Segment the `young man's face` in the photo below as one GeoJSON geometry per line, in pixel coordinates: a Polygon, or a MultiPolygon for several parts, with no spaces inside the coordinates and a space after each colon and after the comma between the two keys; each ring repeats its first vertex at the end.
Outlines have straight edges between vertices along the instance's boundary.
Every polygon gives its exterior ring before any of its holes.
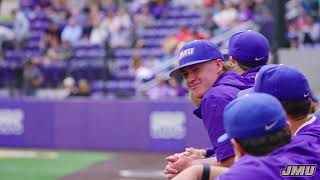
{"type": "Polygon", "coordinates": [[[181,73],[182,73],[185,80],[188,88],[191,92],[194,95],[198,98],[202,98],[205,93],[208,89],[212,87],[213,84],[217,79],[219,75],[219,72],[221,68],[220,65],[218,65],[216,60],[212,61],[211,61],[199,64],[191,65],[181,69],[181,73]]]}

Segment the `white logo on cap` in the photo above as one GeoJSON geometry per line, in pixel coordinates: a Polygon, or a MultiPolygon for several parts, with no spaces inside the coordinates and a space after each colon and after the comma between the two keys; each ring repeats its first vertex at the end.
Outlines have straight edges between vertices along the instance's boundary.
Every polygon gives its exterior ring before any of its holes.
{"type": "Polygon", "coordinates": [[[179,56],[179,60],[180,60],[186,57],[194,54],[194,48],[188,48],[190,49],[186,49],[180,52],[179,56]]]}
{"type": "Polygon", "coordinates": [[[267,131],[271,129],[276,125],[279,120],[276,121],[268,125],[265,125],[265,130],[267,130],[267,131]]]}
{"type": "Polygon", "coordinates": [[[265,57],[259,57],[261,58],[256,57],[255,60],[255,61],[259,61],[263,59],[265,57]]]}
{"type": "Polygon", "coordinates": [[[309,91],[308,93],[304,93],[304,98],[308,97],[310,93],[309,91]]]}

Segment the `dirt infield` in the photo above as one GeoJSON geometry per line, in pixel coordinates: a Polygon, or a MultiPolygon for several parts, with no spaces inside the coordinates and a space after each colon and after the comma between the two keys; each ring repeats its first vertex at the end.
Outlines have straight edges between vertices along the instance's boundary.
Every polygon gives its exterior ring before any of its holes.
{"type": "Polygon", "coordinates": [[[149,179],[156,180],[165,179],[162,170],[166,164],[165,157],[170,154],[148,153],[114,153],[114,157],[112,159],[97,163],[91,166],[69,175],[60,178],[60,180],[145,180],[149,179]]]}

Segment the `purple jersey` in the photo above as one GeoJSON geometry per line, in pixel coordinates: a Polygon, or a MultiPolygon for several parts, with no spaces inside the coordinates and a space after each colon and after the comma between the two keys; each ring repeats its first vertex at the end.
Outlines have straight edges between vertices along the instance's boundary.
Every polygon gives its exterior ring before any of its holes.
{"type": "MultiPolygon", "coordinates": [[[[303,136],[295,136],[288,145],[282,147],[272,152],[270,155],[257,157],[257,156],[246,155],[241,158],[230,168],[228,172],[217,177],[216,179],[223,180],[235,179],[239,180],[250,179],[269,180],[288,179],[297,179],[297,176],[285,177],[281,176],[281,172],[285,175],[289,174],[286,168],[288,164],[289,165],[316,165],[315,172],[313,176],[299,176],[298,179],[320,179],[320,168],[319,170],[320,162],[320,146],[309,141],[304,140],[303,136]]],[[[297,171],[294,172],[297,173],[297,171]]]]}
{"type": "Polygon", "coordinates": [[[262,66],[257,66],[259,67],[255,67],[248,70],[241,74],[241,76],[245,78],[244,80],[246,84],[251,85],[253,86],[255,82],[256,74],[258,73],[262,66]]]}
{"type": "Polygon", "coordinates": [[[296,135],[297,136],[303,136],[304,138],[314,142],[320,145],[320,119],[317,119],[314,115],[309,121],[302,125],[302,127],[297,130],[296,135]]]}
{"type": "MultiPolygon", "coordinates": [[[[237,97],[237,93],[241,90],[246,89],[253,86],[247,84],[243,82],[243,77],[237,74],[233,71],[228,71],[220,76],[210,89],[206,92],[202,100],[200,107],[194,111],[196,116],[203,119],[204,125],[208,132],[209,137],[211,141],[214,153],[218,161],[225,159],[234,155],[231,143],[228,141],[221,143],[217,143],[218,137],[225,133],[223,125],[223,112],[226,105],[230,102],[237,97]]],[[[207,154],[210,154],[209,150],[207,154]]]]}

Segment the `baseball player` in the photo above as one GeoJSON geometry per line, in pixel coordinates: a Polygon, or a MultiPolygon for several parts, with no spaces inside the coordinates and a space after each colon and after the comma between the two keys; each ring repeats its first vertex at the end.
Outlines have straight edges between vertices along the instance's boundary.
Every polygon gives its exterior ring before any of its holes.
{"type": "Polygon", "coordinates": [[[269,57],[269,52],[270,48],[268,40],[261,34],[257,32],[250,30],[239,32],[231,37],[229,41],[228,51],[229,59],[228,63],[232,68],[234,70],[246,79],[246,83],[253,85],[255,81],[255,77],[256,75],[263,65],[267,64],[269,57]]]}
{"type": "MultiPolygon", "coordinates": [[[[249,87],[253,86],[255,79],[257,73],[261,68],[264,65],[268,62],[270,46],[268,40],[264,36],[259,33],[254,31],[249,30],[247,31],[243,31],[235,34],[230,38],[228,47],[229,61],[224,64],[225,70],[232,69],[234,70],[243,77],[242,81],[249,87]]],[[[192,148],[187,148],[185,154],[185,155],[189,156],[194,157],[194,159],[207,157],[211,157],[215,152],[215,147],[213,146],[212,148],[208,148],[204,150],[199,150],[192,148]]],[[[201,99],[196,97],[190,92],[193,102],[199,107],[201,103],[201,99]]],[[[177,161],[180,158],[176,156],[171,156],[167,158],[170,163],[177,161]]],[[[170,166],[166,166],[168,167],[166,172],[170,172],[174,173],[179,171],[170,168],[170,166]]],[[[181,158],[185,156],[180,154],[181,158]]],[[[182,164],[175,166],[183,166],[182,164]]]]}
{"type": "Polygon", "coordinates": [[[201,103],[198,109],[194,110],[195,115],[203,120],[204,125],[208,132],[213,148],[213,153],[203,150],[199,150],[187,159],[182,159],[182,162],[179,161],[180,157],[186,157],[185,154],[179,154],[167,157],[169,163],[166,167],[164,172],[169,180],[182,170],[188,166],[189,166],[192,160],[206,157],[215,154],[215,160],[209,161],[214,164],[225,166],[229,166],[233,163],[234,153],[230,141],[228,141],[221,143],[217,143],[217,138],[224,133],[222,114],[225,106],[235,98],[240,90],[246,89],[253,86],[246,85],[243,81],[243,78],[233,71],[224,72],[224,64],[223,57],[217,46],[211,42],[206,40],[197,40],[186,43],[181,49],[179,53],[179,67],[174,70],[170,73],[171,78],[182,75],[190,92],[197,98],[201,99],[201,103]]]}
{"type": "MultiPolygon", "coordinates": [[[[227,66],[239,74],[244,77],[244,81],[249,87],[254,85],[256,75],[262,67],[267,64],[269,57],[269,52],[270,48],[268,40],[264,36],[258,32],[250,30],[245,30],[247,31],[242,31],[235,34],[230,38],[228,48],[229,61],[226,62],[226,66],[227,66]]],[[[209,148],[206,152],[213,152],[213,150],[209,148]]]]}
{"type": "Polygon", "coordinates": [[[311,107],[312,100],[311,99],[311,92],[309,84],[304,74],[297,69],[286,65],[265,65],[258,73],[254,87],[243,91],[238,94],[241,95],[252,92],[261,92],[270,94],[277,98],[281,103],[285,110],[290,124],[291,130],[292,135],[302,135],[309,139],[315,139],[320,145],[320,120],[313,115],[309,115],[309,110],[311,107]]]}
{"type": "Polygon", "coordinates": [[[295,175],[299,176],[299,179],[320,179],[320,174],[318,166],[320,165],[320,145],[307,140],[302,136],[296,136],[291,138],[289,127],[286,122],[286,114],[280,102],[274,97],[268,94],[262,93],[252,93],[238,98],[232,101],[224,110],[224,125],[226,133],[218,138],[218,142],[223,142],[230,137],[234,148],[237,159],[234,165],[229,168],[216,167],[205,165],[199,165],[193,166],[187,169],[174,178],[174,180],[201,179],[215,179],[223,180],[236,179],[240,180],[245,179],[261,179],[271,180],[286,179],[290,176],[295,175]],[[303,170],[296,171],[290,168],[292,164],[296,169],[301,165],[303,170]],[[309,168],[308,172],[304,168],[309,168]]]}
{"type": "MultiPolygon", "coordinates": [[[[229,60],[225,64],[227,70],[232,69],[243,77],[245,78],[245,83],[253,86],[255,79],[256,75],[263,65],[267,64],[269,57],[270,46],[268,41],[263,35],[258,32],[250,30],[245,30],[247,31],[242,31],[235,34],[230,37],[229,41],[228,50],[229,60]]],[[[195,100],[198,101],[200,100],[195,100]]]]}

